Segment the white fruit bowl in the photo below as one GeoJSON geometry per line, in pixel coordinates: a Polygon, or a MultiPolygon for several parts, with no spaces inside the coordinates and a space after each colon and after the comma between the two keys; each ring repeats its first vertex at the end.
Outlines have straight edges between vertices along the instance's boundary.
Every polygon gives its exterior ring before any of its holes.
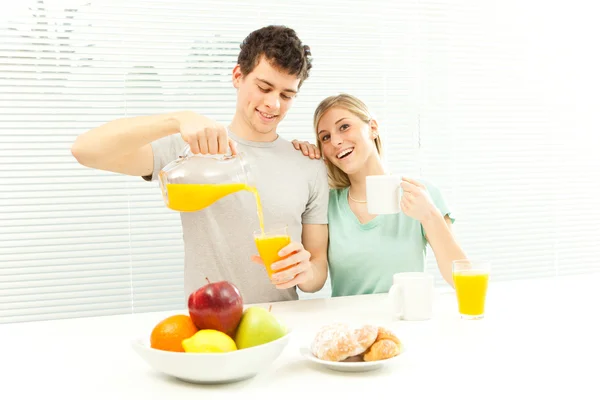
{"type": "Polygon", "coordinates": [[[257,346],[225,353],[191,353],[163,351],[151,348],[148,339],[137,339],[132,342],[132,346],[136,353],[142,357],[153,369],[187,382],[208,384],[227,383],[248,379],[267,369],[280,355],[289,342],[291,333],[289,329],[286,335],[272,342],[257,346]]]}

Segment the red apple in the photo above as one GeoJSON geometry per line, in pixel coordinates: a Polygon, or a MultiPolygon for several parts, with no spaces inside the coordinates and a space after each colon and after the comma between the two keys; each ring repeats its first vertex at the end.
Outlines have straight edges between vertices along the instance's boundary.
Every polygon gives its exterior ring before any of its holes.
{"type": "Polygon", "coordinates": [[[198,329],[214,329],[233,336],[243,314],[243,303],[241,295],[237,287],[233,284],[227,281],[221,281],[219,282],[209,283],[189,295],[188,302],[188,308],[191,319],[198,329]]]}

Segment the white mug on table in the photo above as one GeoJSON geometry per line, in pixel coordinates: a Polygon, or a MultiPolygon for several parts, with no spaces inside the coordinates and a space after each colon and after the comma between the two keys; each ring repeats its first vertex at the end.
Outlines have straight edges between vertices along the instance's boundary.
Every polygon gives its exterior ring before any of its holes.
{"type": "Polygon", "coordinates": [[[385,214],[393,214],[401,212],[400,200],[403,192],[401,187],[402,177],[398,175],[371,175],[366,177],[366,185],[367,191],[366,195],[367,201],[367,209],[369,213],[374,215],[385,214]]]}
{"type": "Polygon", "coordinates": [[[422,272],[407,272],[405,273],[398,273],[393,276],[393,284],[388,293],[389,298],[394,316],[406,320],[426,320],[431,318],[432,312],[434,285],[434,280],[432,275],[422,272]]]}

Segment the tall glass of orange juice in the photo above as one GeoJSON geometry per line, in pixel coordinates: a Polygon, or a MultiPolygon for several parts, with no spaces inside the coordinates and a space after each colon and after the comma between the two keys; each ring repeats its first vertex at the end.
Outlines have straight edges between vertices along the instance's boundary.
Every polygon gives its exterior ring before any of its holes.
{"type": "Polygon", "coordinates": [[[470,260],[467,259],[463,260],[457,260],[453,261],[453,278],[458,305],[459,312],[462,318],[467,319],[480,319],[484,317],[485,311],[485,307],[490,269],[490,263],[485,261],[470,260]]]}
{"type": "Polygon", "coordinates": [[[287,225],[279,228],[271,229],[267,231],[256,231],[254,234],[255,243],[260,256],[264,263],[267,272],[270,278],[273,273],[271,269],[271,264],[282,259],[278,254],[278,252],[290,243],[291,239],[287,231],[287,225]]]}

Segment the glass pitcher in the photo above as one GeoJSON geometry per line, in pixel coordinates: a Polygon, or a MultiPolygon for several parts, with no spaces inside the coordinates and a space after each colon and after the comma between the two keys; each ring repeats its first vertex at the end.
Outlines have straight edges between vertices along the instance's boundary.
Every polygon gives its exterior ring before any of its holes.
{"type": "Polygon", "coordinates": [[[159,180],[164,202],[169,209],[182,212],[194,212],[209,206],[216,201],[229,194],[242,190],[256,191],[249,166],[243,154],[232,155],[228,154],[211,155],[193,154],[187,144],[181,156],[168,164],[159,172],[159,180]]]}

